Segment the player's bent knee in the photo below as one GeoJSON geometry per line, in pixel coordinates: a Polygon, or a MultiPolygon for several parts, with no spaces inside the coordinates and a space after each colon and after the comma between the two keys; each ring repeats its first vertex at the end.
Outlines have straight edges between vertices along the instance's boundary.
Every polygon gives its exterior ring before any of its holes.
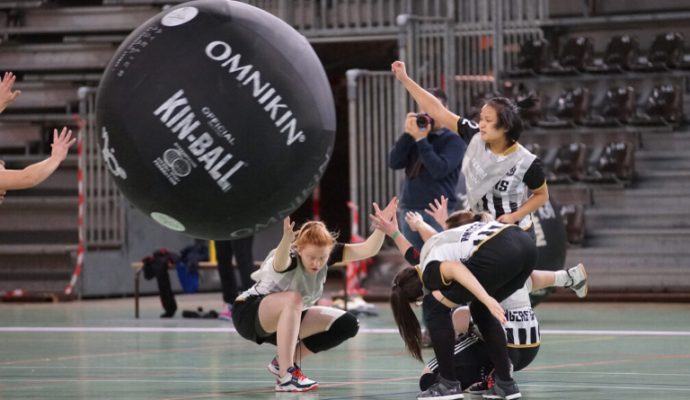
{"type": "Polygon", "coordinates": [[[316,353],[336,347],[346,340],[353,337],[358,333],[359,327],[359,322],[356,317],[349,313],[345,313],[333,321],[327,331],[316,334],[303,339],[303,343],[308,349],[314,353],[316,353]]]}

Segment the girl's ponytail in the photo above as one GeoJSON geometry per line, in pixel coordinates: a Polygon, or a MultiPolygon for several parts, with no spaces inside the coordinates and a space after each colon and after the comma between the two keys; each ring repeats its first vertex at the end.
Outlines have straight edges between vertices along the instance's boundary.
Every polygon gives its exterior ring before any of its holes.
{"type": "Polygon", "coordinates": [[[421,348],[421,328],[418,320],[410,305],[410,303],[418,300],[423,294],[422,287],[422,283],[416,268],[406,267],[399,272],[394,279],[390,299],[390,303],[395,321],[407,349],[412,356],[417,360],[422,361],[421,348]]]}

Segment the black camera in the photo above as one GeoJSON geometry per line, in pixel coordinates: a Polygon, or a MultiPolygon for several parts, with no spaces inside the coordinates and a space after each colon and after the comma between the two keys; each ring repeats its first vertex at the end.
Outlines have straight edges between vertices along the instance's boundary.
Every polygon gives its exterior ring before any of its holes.
{"type": "Polygon", "coordinates": [[[416,122],[417,126],[421,129],[425,129],[429,126],[432,130],[433,129],[434,121],[432,117],[428,114],[426,113],[418,113],[416,117],[416,122]]]}

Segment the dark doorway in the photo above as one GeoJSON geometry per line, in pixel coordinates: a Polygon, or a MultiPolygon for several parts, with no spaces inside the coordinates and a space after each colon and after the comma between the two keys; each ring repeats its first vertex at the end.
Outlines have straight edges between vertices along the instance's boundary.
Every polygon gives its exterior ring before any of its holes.
{"type": "MultiPolygon", "coordinates": [[[[349,241],[350,233],[350,212],[347,206],[349,198],[349,191],[348,110],[347,87],[345,72],[349,69],[389,70],[392,62],[397,59],[398,50],[396,41],[370,41],[354,43],[319,43],[313,45],[322,63],[330,81],[335,101],[337,122],[335,143],[332,158],[326,171],[320,182],[320,216],[330,229],[340,232],[340,241],[349,241]]],[[[298,225],[308,219],[312,218],[314,206],[313,199],[309,198],[293,215],[298,225]]],[[[366,236],[369,227],[360,227],[360,235],[366,236]]],[[[360,210],[360,213],[367,213],[371,210],[360,210]]]]}

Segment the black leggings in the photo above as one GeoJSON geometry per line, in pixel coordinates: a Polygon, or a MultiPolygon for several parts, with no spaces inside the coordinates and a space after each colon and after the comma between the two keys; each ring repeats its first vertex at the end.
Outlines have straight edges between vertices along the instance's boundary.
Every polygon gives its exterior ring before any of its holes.
{"type": "MultiPolygon", "coordinates": [[[[484,380],[493,369],[493,364],[489,358],[487,349],[483,340],[473,333],[467,333],[458,339],[454,345],[453,362],[456,378],[460,380],[462,389],[465,390],[474,383],[484,380]]],[[[518,371],[525,368],[535,359],[539,349],[539,345],[532,347],[508,348],[508,354],[515,371],[518,371]]],[[[420,377],[420,388],[423,392],[434,383],[438,374],[438,365],[436,359],[432,359],[425,365],[433,372],[430,374],[425,374],[420,377]]]]}

